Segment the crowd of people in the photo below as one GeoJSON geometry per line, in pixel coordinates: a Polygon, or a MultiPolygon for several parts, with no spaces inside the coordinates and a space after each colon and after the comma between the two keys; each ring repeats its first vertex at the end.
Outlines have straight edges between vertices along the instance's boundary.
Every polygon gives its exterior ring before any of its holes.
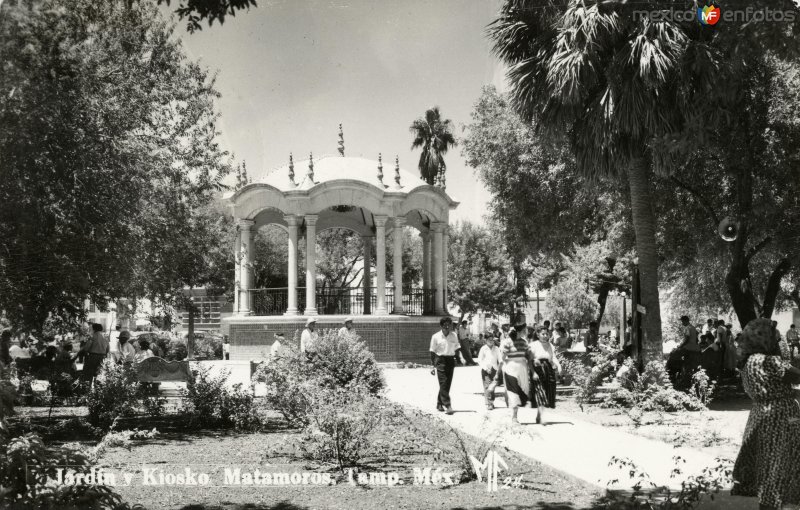
{"type": "MultiPolygon", "coordinates": [[[[711,379],[716,381],[736,377],[743,360],[740,343],[742,333],[733,335],[732,324],[720,319],[709,318],[703,325],[693,325],[689,316],[681,316],[680,342],[671,349],[667,363],[667,370],[676,387],[687,388],[691,385],[691,377],[701,367],[711,379]]],[[[781,358],[789,362],[794,358],[796,349],[800,354],[800,340],[795,324],[790,325],[784,339],[777,327],[777,321],[769,321],[775,333],[781,358]]]]}
{"type": "Polygon", "coordinates": [[[115,332],[105,333],[102,324],[92,323],[89,337],[77,342],[70,337],[59,339],[52,337],[45,338],[43,342],[29,342],[22,338],[16,343],[12,343],[12,333],[8,330],[3,331],[3,345],[7,346],[7,351],[0,354],[6,364],[16,360],[18,366],[40,378],[47,379],[47,375],[65,373],[84,381],[90,381],[95,378],[103,362],[107,358],[119,363],[130,363],[139,362],[151,357],[163,355],[157,344],[150,342],[144,338],[138,339],[133,338],[131,332],[117,327],[115,332]],[[76,351],[75,342],[80,346],[76,351]]]}
{"type": "Polygon", "coordinates": [[[465,337],[454,332],[452,318],[445,317],[440,320],[440,330],[431,337],[430,350],[432,373],[437,376],[439,387],[436,410],[453,415],[450,392],[454,370],[460,355],[464,357],[464,365],[479,364],[487,410],[494,410],[495,390],[500,384],[505,386],[505,404],[511,411],[511,423],[519,423],[517,417],[519,407],[532,407],[537,409],[536,423],[543,423],[543,408],[555,408],[556,379],[561,370],[554,344],[566,346],[558,343],[562,333],[559,328],[551,328],[548,320],[540,327],[529,326],[524,323],[518,323],[512,328],[509,323],[500,328],[499,323],[494,321],[489,332],[484,337],[477,363],[467,354],[469,346],[465,344],[465,337]]]}

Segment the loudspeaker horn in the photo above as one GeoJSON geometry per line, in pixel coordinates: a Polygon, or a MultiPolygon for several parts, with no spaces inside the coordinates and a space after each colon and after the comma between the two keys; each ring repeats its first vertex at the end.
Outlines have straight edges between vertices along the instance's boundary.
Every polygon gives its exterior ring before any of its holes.
{"type": "Polygon", "coordinates": [[[732,242],[736,240],[738,236],[739,224],[735,220],[730,217],[725,217],[720,223],[718,228],[718,232],[720,236],[724,241],[728,242],[732,242]]]}

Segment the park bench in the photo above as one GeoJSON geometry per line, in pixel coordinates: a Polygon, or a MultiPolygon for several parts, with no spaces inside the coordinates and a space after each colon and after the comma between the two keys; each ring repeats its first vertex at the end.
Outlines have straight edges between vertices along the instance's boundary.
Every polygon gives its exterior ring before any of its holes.
{"type": "Polygon", "coordinates": [[[154,393],[158,393],[158,389],[161,382],[189,382],[193,380],[193,376],[190,369],[188,361],[168,361],[159,357],[151,357],[134,364],[134,368],[136,372],[138,381],[152,386],[154,393]]]}

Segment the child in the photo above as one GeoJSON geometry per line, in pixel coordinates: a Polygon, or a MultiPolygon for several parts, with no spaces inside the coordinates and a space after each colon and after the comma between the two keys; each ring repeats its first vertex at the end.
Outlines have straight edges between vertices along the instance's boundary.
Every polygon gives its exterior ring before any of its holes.
{"type": "Polygon", "coordinates": [[[494,344],[493,339],[489,338],[481,348],[478,355],[478,364],[481,369],[481,374],[484,390],[485,402],[488,410],[494,410],[494,391],[497,385],[496,379],[499,368],[501,355],[498,347],[494,344]]]}

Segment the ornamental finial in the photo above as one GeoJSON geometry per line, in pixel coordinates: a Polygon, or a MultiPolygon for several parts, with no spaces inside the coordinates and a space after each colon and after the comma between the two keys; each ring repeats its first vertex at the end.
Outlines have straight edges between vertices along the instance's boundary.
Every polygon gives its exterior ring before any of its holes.
{"type": "Polygon", "coordinates": [[[383,154],[379,153],[378,158],[378,165],[377,170],[378,168],[378,173],[377,175],[378,179],[382,184],[384,175],[383,173],[382,156],[382,155],[383,154]]]}
{"type": "Polygon", "coordinates": [[[294,186],[295,182],[294,180],[295,178],[293,156],[291,152],[290,151],[289,162],[289,180],[294,186]]]}
{"type": "Polygon", "coordinates": [[[401,184],[400,170],[399,163],[399,156],[396,155],[395,164],[395,188],[399,189],[402,187],[401,184]]]}
{"type": "Polygon", "coordinates": [[[342,125],[340,122],[339,127],[339,133],[338,150],[339,153],[343,158],[344,154],[344,139],[343,134],[342,125]]]}
{"type": "Polygon", "coordinates": [[[439,169],[440,181],[440,185],[443,191],[446,189],[446,182],[445,169],[444,165],[440,161],[439,169]]]}
{"type": "Polygon", "coordinates": [[[314,153],[310,152],[309,157],[309,162],[308,167],[307,176],[310,182],[313,183],[314,181],[314,171],[313,154],[314,153]]]}

